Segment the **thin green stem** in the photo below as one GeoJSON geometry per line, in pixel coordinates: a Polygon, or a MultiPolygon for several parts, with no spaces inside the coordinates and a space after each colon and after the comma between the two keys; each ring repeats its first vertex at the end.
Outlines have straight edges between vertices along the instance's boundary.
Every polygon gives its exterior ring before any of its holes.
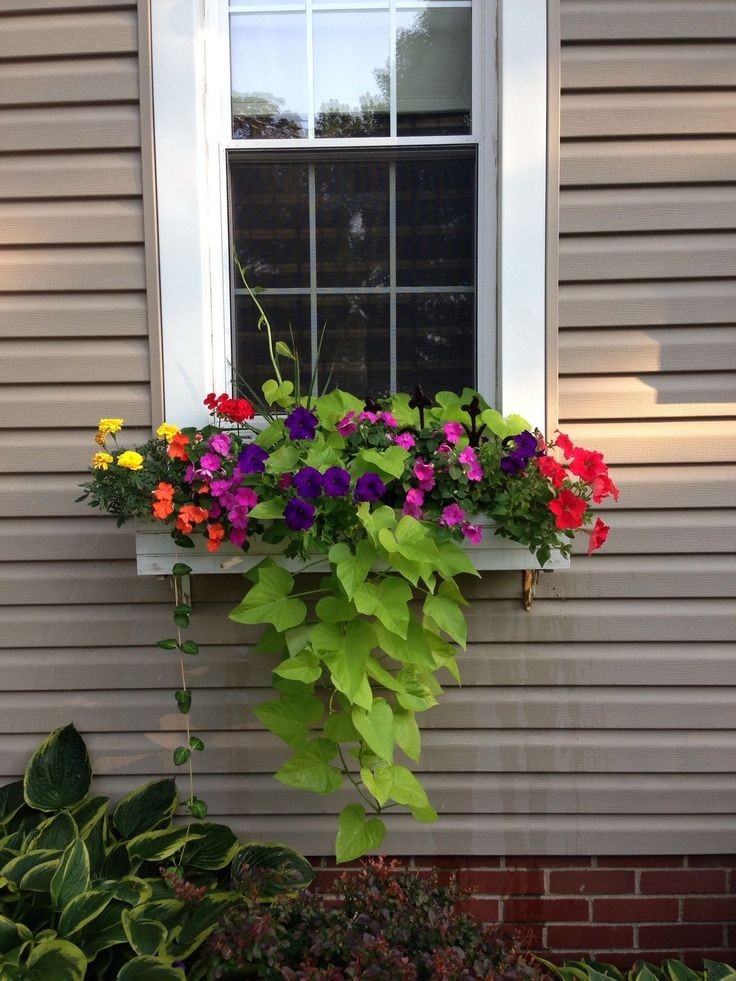
{"type": "Polygon", "coordinates": [[[244,267],[236,253],[233,253],[234,260],[239,272],[244,285],[260,314],[259,323],[259,329],[262,322],[266,328],[269,352],[269,356],[279,385],[283,382],[273,344],[271,325],[266,314],[253,291],[246,280],[244,267]]]}
{"type": "Polygon", "coordinates": [[[355,779],[349,769],[343,753],[342,747],[338,744],[337,749],[343,767],[342,771],[349,781],[354,787],[360,796],[366,803],[370,807],[377,813],[381,813],[381,806],[365,794],[362,789],[359,782],[355,779]]]}

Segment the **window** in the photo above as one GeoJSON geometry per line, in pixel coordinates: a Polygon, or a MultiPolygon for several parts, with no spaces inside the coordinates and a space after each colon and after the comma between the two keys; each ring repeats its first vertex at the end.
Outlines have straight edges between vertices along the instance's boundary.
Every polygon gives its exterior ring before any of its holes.
{"type": "Polygon", "coordinates": [[[157,0],[152,9],[155,132],[166,414],[180,425],[197,421],[201,392],[227,389],[233,370],[257,386],[267,374],[264,339],[256,336],[254,309],[233,267],[231,249],[235,249],[251,285],[267,289],[264,304],[278,331],[292,325],[300,351],[314,360],[324,326],[321,363],[333,371],[332,381],[361,395],[411,388],[419,381],[428,392],[474,384],[495,404],[544,423],[544,269],[546,170],[546,10],[542,0],[493,0],[157,0]],[[496,31],[500,36],[501,66],[496,65],[496,31]]]}

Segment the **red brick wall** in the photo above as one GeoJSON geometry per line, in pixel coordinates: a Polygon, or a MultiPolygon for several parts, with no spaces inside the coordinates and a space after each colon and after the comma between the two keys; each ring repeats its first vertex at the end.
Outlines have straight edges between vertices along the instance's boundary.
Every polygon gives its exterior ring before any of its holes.
{"type": "MultiPolygon", "coordinates": [[[[523,937],[531,948],[553,960],[594,958],[627,967],[638,957],[653,961],[679,956],[697,968],[705,957],[736,964],[736,856],[647,856],[586,858],[526,857],[489,858],[433,857],[400,860],[401,866],[419,870],[438,869],[445,884],[454,881],[467,898],[462,906],[484,922],[501,924],[523,937]]],[[[320,886],[328,891],[335,879],[335,865],[323,859],[314,861],[320,886]]]]}

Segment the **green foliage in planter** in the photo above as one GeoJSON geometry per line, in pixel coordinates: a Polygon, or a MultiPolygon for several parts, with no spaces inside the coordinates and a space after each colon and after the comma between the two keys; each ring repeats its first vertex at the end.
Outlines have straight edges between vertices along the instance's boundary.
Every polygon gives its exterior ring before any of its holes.
{"type": "Polygon", "coordinates": [[[541,958],[536,958],[562,981],[736,981],[736,969],[727,964],[706,959],[703,960],[703,968],[700,972],[687,967],[681,960],[667,959],[658,966],[645,961],[636,961],[630,970],[623,972],[613,965],[595,962],[567,962],[561,967],[541,958]]]}
{"type": "Polygon", "coordinates": [[[281,901],[266,911],[252,904],[230,911],[200,950],[199,961],[189,973],[191,981],[240,978],[246,976],[270,979],[338,981],[343,978],[440,979],[451,981],[504,978],[508,981],[532,981],[548,975],[534,964],[532,956],[498,929],[489,927],[456,910],[458,894],[438,884],[437,878],[397,871],[392,864],[372,859],[358,872],[343,874],[336,886],[337,900],[307,893],[281,901]]]}
{"type": "Polygon", "coordinates": [[[179,801],[173,779],[156,780],[130,793],[110,812],[108,798],[90,795],[91,769],[85,743],[72,725],[54,730],[33,753],[23,779],[0,788],[0,977],[5,981],[78,981],[84,977],[125,981],[166,981],[185,977],[177,965],[200,947],[222,916],[257,892],[248,871],[266,865],[270,893],[300,888],[312,881],[311,868],[304,858],[281,845],[242,845],[225,825],[201,822],[176,827],[171,823],[179,801]],[[174,867],[161,875],[162,862],[174,867]]]}

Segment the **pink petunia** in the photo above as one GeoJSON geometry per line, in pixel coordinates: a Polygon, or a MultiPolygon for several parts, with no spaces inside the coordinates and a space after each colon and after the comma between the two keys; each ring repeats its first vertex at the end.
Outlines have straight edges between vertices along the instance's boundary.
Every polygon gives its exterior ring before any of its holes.
{"type": "Polygon", "coordinates": [[[395,417],[389,412],[384,411],[380,413],[378,417],[381,422],[387,427],[397,429],[399,425],[395,417]]]}
{"type": "Polygon", "coordinates": [[[228,518],[231,524],[234,528],[243,529],[247,527],[249,519],[248,514],[249,508],[243,504],[236,504],[228,510],[228,518]]]}
{"type": "Polygon", "coordinates": [[[452,447],[447,443],[443,443],[438,446],[436,453],[442,455],[446,455],[452,453],[452,447]]]}
{"type": "Polygon", "coordinates": [[[257,504],[258,500],[256,492],[251,487],[239,487],[232,496],[234,500],[237,504],[247,508],[249,510],[257,504]]]}
{"type": "Polygon", "coordinates": [[[413,469],[413,473],[419,482],[419,486],[422,490],[429,491],[434,487],[435,483],[434,466],[425,462],[423,459],[419,458],[416,462],[413,469]]]}
{"type": "Polygon", "coordinates": [[[443,427],[443,432],[448,443],[455,445],[465,434],[464,426],[457,422],[448,422],[443,427]]]}
{"type": "Polygon", "coordinates": [[[396,435],[391,440],[396,444],[407,450],[411,449],[417,444],[414,436],[407,432],[396,435]]]}
{"type": "Polygon", "coordinates": [[[231,439],[229,435],[225,433],[218,433],[210,438],[209,445],[212,450],[223,456],[227,456],[231,447],[231,439]]]}
{"type": "Polygon", "coordinates": [[[423,515],[421,508],[424,502],[424,493],[421,489],[413,488],[407,492],[405,502],[403,508],[403,514],[408,515],[417,519],[421,519],[423,515]]]}
{"type": "Polygon", "coordinates": [[[469,481],[480,481],[483,477],[483,469],[477,457],[477,453],[473,447],[467,446],[458,456],[458,461],[467,467],[466,474],[469,481]]]}
{"type": "Polygon", "coordinates": [[[231,543],[237,547],[242,548],[245,543],[247,536],[246,528],[232,528],[229,534],[229,539],[231,543]]]}
{"type": "Polygon", "coordinates": [[[460,525],[465,521],[465,512],[457,504],[453,503],[443,509],[440,523],[448,527],[460,525]]]}
{"type": "Polygon", "coordinates": [[[345,438],[358,431],[358,425],[353,421],[356,414],[355,411],[351,410],[337,423],[336,429],[339,434],[345,438]]]}
{"type": "Polygon", "coordinates": [[[474,544],[480,544],[483,537],[483,530],[482,526],[470,523],[466,523],[462,525],[461,531],[464,537],[474,544]]]}

